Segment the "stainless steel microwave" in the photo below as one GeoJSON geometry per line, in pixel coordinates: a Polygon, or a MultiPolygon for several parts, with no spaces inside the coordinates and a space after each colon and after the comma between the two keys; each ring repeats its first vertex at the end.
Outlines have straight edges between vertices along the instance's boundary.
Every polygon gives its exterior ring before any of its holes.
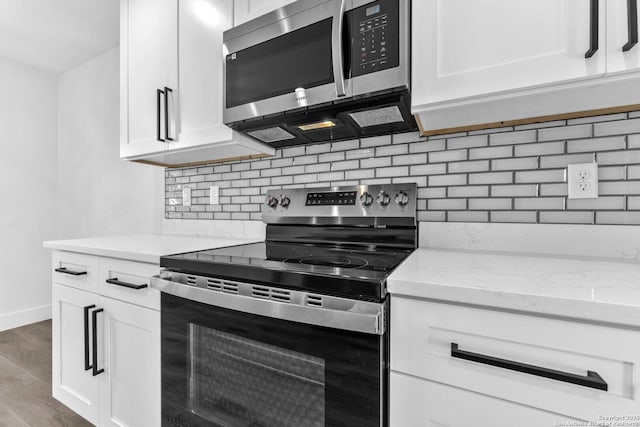
{"type": "Polygon", "coordinates": [[[225,124],[256,139],[277,147],[379,135],[417,129],[416,123],[410,111],[410,0],[300,0],[224,32],[225,65],[224,116],[225,124]]]}

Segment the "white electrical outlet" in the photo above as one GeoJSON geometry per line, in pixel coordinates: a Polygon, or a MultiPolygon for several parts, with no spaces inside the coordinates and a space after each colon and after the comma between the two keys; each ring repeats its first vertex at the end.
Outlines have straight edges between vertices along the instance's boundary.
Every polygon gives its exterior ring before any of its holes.
{"type": "Polygon", "coordinates": [[[210,189],[210,205],[218,205],[219,203],[219,186],[211,186],[210,189]]]}
{"type": "Polygon", "coordinates": [[[191,188],[183,188],[182,193],[182,206],[191,206],[191,188]]]}
{"type": "Polygon", "coordinates": [[[567,179],[568,183],[568,199],[581,199],[598,198],[598,170],[597,163],[593,162],[594,163],[588,163],[568,165],[568,175],[567,179]]]}

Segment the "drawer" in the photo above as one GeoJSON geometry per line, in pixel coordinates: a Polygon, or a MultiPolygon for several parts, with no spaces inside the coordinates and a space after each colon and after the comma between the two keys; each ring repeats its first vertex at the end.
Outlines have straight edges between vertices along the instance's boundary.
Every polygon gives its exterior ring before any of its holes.
{"type": "Polygon", "coordinates": [[[159,274],[160,270],[159,265],[143,263],[110,258],[101,258],[99,280],[99,294],[126,302],[135,304],[156,310],[160,310],[160,291],[150,288],[150,277],[159,274]]]}
{"type": "Polygon", "coordinates": [[[98,293],[99,258],[94,256],[62,251],[54,251],[52,255],[52,265],[53,269],[52,276],[52,282],[65,285],[94,293],[98,293]]]}
{"type": "Polygon", "coordinates": [[[640,331],[586,323],[421,300],[391,298],[391,369],[400,372],[494,397],[579,419],[597,420],[601,417],[625,414],[640,414],[639,379],[640,349],[640,331]],[[607,391],[595,388],[597,382],[586,376],[589,371],[597,373],[607,385],[607,391]],[[576,378],[587,383],[581,385],[570,382],[576,378]]]}
{"type": "Polygon", "coordinates": [[[570,418],[461,389],[391,371],[390,380],[390,427],[519,427],[556,427],[562,425],[588,425],[580,420],[570,418]]]}

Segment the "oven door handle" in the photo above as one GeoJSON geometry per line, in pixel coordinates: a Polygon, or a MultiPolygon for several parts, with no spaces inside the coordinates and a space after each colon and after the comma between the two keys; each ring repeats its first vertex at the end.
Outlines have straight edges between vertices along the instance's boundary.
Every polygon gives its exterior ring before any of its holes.
{"type": "Polygon", "coordinates": [[[337,97],[342,97],[346,96],[344,73],[344,58],[342,38],[344,23],[345,0],[337,0],[332,22],[332,53],[333,71],[337,97]]]}
{"type": "Polygon", "coordinates": [[[174,282],[164,279],[159,276],[153,276],[151,280],[151,287],[165,293],[209,305],[251,314],[313,325],[369,334],[382,335],[386,332],[386,304],[328,296],[323,296],[322,307],[303,304],[281,302],[244,295],[227,293],[174,282]]]}

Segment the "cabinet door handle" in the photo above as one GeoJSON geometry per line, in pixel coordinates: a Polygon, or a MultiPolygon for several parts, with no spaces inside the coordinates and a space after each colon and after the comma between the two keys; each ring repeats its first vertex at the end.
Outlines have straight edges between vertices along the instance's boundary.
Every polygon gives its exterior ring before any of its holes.
{"type": "Polygon", "coordinates": [[[84,314],[84,367],[85,371],[91,370],[92,366],[90,363],[89,337],[89,310],[96,307],[94,305],[90,305],[83,308],[84,314]]]}
{"type": "Polygon", "coordinates": [[[638,31],[637,8],[637,0],[627,0],[628,24],[628,42],[623,46],[622,51],[628,51],[632,49],[638,42],[638,31]]]}
{"type": "Polygon", "coordinates": [[[105,371],[103,369],[98,369],[98,358],[97,353],[98,355],[97,322],[97,317],[98,313],[102,312],[105,310],[101,308],[93,311],[92,314],[92,323],[93,343],[92,341],[93,359],[92,367],[93,371],[91,375],[96,376],[105,371]]]}
{"type": "Polygon", "coordinates": [[[70,270],[65,267],[61,267],[59,268],[55,268],[55,271],[60,273],[67,274],[75,276],[86,275],[87,273],[87,271],[82,271],[70,270]]]}
{"type": "Polygon", "coordinates": [[[118,278],[112,278],[106,280],[106,283],[112,284],[116,285],[133,289],[141,289],[146,288],[149,286],[146,284],[134,284],[118,280],[118,278]]]}
{"type": "Polygon", "coordinates": [[[164,98],[165,120],[165,137],[167,141],[174,141],[174,139],[169,136],[169,106],[168,99],[170,92],[172,95],[172,89],[168,88],[169,87],[164,87],[164,98]]]}
{"type": "Polygon", "coordinates": [[[593,56],[598,50],[599,33],[599,0],[590,0],[590,46],[589,50],[585,54],[585,58],[589,58],[593,56]]]}
{"type": "Polygon", "coordinates": [[[332,53],[333,71],[336,90],[336,94],[338,97],[342,97],[346,95],[344,75],[343,54],[342,39],[344,20],[345,0],[336,0],[336,8],[332,20],[332,53]]]}
{"type": "MultiPolygon", "coordinates": [[[[162,138],[161,131],[161,99],[164,93],[162,89],[157,89],[157,140],[161,142],[165,142],[166,141],[162,138]]],[[[165,115],[165,119],[166,121],[166,117],[165,115]]]]}
{"type": "Polygon", "coordinates": [[[597,372],[588,371],[586,376],[583,376],[522,363],[466,351],[458,349],[458,343],[451,343],[451,356],[453,357],[493,366],[537,376],[605,391],[608,391],[608,385],[597,372]]]}

